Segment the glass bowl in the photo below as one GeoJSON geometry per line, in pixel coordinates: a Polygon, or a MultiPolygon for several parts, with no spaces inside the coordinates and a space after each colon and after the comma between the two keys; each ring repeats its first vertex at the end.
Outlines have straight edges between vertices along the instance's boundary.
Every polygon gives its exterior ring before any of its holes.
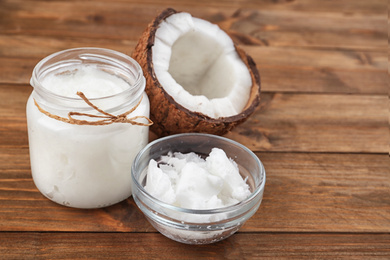
{"type": "Polygon", "coordinates": [[[169,238],[182,243],[191,244],[207,244],[217,242],[230,236],[236,232],[258,209],[262,201],[266,178],[265,170],[262,163],[254,153],[244,146],[236,142],[226,138],[214,135],[195,133],[188,133],[174,135],[158,139],[150,143],[143,149],[137,155],[132,166],[132,194],[135,202],[151,224],[162,234],[169,238]],[[223,149],[228,157],[232,159],[237,163],[241,175],[246,182],[250,187],[251,194],[244,200],[234,205],[222,208],[208,209],[191,209],[183,208],[168,204],[150,195],[144,188],[146,181],[147,167],[151,159],[158,161],[160,157],[166,155],[170,152],[177,152],[186,153],[193,152],[201,156],[208,155],[214,147],[223,149]]]}

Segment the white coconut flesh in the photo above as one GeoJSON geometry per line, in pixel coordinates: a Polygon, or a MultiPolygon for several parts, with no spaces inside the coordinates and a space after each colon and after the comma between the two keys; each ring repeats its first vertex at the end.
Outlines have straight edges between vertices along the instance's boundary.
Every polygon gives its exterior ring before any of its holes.
{"type": "Polygon", "coordinates": [[[162,21],[156,31],[154,45],[152,49],[152,60],[156,77],[163,88],[176,102],[191,111],[199,112],[212,118],[228,117],[239,114],[247,104],[250,94],[252,83],[251,76],[247,67],[241,59],[235,49],[234,44],[230,37],[216,25],[212,24],[207,21],[193,17],[187,13],[176,13],[162,21]]]}

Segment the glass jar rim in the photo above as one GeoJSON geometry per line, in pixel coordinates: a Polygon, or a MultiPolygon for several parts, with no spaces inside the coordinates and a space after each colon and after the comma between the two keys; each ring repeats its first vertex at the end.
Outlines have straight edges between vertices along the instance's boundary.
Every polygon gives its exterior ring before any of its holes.
{"type": "MultiPolygon", "coordinates": [[[[44,66],[45,64],[61,55],[65,55],[79,52],[80,61],[76,63],[82,64],[82,59],[87,57],[87,56],[106,61],[112,63],[115,58],[120,58],[124,60],[133,66],[134,66],[136,71],[131,72],[136,72],[134,75],[134,82],[131,86],[129,83],[129,88],[121,91],[115,94],[107,96],[89,98],[90,101],[108,99],[135,90],[133,89],[141,86],[142,89],[141,94],[144,90],[145,86],[143,83],[145,80],[141,66],[134,59],[127,55],[123,53],[113,50],[104,48],[92,47],[81,47],[75,48],[67,49],[53,53],[47,56],[41,60],[37,63],[33,70],[32,75],[30,82],[31,86],[33,86],[34,90],[42,94],[50,96],[50,97],[62,100],[75,101],[79,101],[82,99],[79,97],[74,97],[64,96],[56,93],[46,88],[40,84],[39,79],[42,73],[49,69],[47,67],[44,71],[40,71],[44,66]],[[114,57],[109,58],[108,54],[114,57]]],[[[49,66],[49,68],[53,67],[64,62],[57,61],[53,64],[49,66]]],[[[123,65],[127,63],[125,63],[118,60],[117,64],[123,65]]],[[[76,59],[69,59],[75,63],[76,59]]],[[[62,67],[66,67],[65,65],[62,67]]]]}

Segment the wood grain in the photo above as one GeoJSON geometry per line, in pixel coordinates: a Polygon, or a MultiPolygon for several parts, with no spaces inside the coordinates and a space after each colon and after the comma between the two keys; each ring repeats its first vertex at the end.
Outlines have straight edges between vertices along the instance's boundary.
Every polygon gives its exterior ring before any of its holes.
{"type": "MultiPolygon", "coordinates": [[[[293,8],[300,1],[294,1],[286,8],[283,3],[275,4],[260,2],[259,6],[284,6],[283,10],[278,9],[265,11],[241,9],[233,11],[234,3],[227,3],[224,8],[198,10],[194,5],[187,6],[193,15],[202,14],[202,18],[218,23],[221,27],[231,32],[237,43],[253,45],[246,48],[247,52],[254,57],[262,76],[264,91],[291,91],[345,93],[366,93],[383,94],[387,93],[386,22],[386,12],[379,9],[380,1],[373,3],[371,7],[376,6],[377,12],[371,15],[364,11],[365,3],[359,2],[354,6],[362,9],[354,11],[335,8],[326,12],[315,13],[298,11],[293,8]],[[311,48],[322,48],[315,51],[311,48]],[[287,46],[292,48],[278,48],[287,46]]],[[[121,1],[113,2],[109,7],[98,4],[92,12],[88,3],[61,1],[54,2],[38,1],[33,2],[5,1],[2,20],[7,27],[1,28],[4,33],[0,37],[0,83],[28,83],[33,68],[38,61],[49,54],[66,48],[92,46],[110,48],[129,54],[148,23],[152,20],[158,9],[138,4],[129,4],[121,1]],[[62,16],[57,15],[57,9],[62,9],[62,16]],[[45,13],[44,19],[36,14],[45,13]],[[19,10],[17,13],[11,10],[19,10]]],[[[313,8],[307,1],[303,1],[308,9],[313,8]]],[[[255,2],[239,4],[252,6],[255,2]]],[[[340,8],[352,7],[344,3],[340,8]]],[[[157,6],[165,8],[156,1],[157,6]]]]}
{"type": "MultiPolygon", "coordinates": [[[[286,153],[268,153],[256,153],[264,164],[267,175],[267,180],[263,202],[259,210],[242,228],[242,232],[268,231],[286,232],[390,232],[390,201],[388,196],[390,188],[389,170],[390,162],[387,155],[336,154],[286,153]]],[[[28,149],[0,149],[0,230],[7,231],[98,231],[147,232],[154,231],[138,209],[131,198],[114,206],[102,209],[90,210],[83,210],[68,208],[54,203],[43,197],[35,187],[31,178],[29,164],[28,149]]]]}
{"type": "Polygon", "coordinates": [[[295,259],[384,259],[390,258],[390,234],[298,234],[288,233],[281,235],[269,233],[251,234],[236,234],[224,241],[209,246],[194,246],[181,244],[170,240],[157,233],[55,233],[10,233],[4,232],[0,238],[0,252],[5,259],[70,259],[88,259],[92,258],[107,259],[232,259],[256,259],[260,258],[295,259]]]}
{"type": "MultiPolygon", "coordinates": [[[[310,0],[281,0],[277,1],[273,0],[233,0],[217,1],[201,0],[193,1],[171,0],[170,1],[152,0],[145,1],[141,0],[111,0],[111,2],[125,3],[129,5],[143,5],[147,7],[172,6],[181,6],[189,8],[199,6],[201,6],[208,9],[213,7],[218,8],[231,8],[254,9],[283,10],[293,10],[307,12],[340,12],[352,14],[362,14],[383,13],[387,3],[382,0],[373,0],[369,2],[362,0],[345,0],[341,1],[335,0],[331,0],[318,2],[314,2],[310,0]]],[[[67,2],[77,2],[80,0],[61,0],[67,2]]],[[[105,1],[99,0],[95,2],[105,3],[105,1]]]]}
{"type": "Polygon", "coordinates": [[[242,125],[225,136],[240,142],[255,151],[265,150],[270,151],[305,151],[328,152],[362,152],[387,153],[389,136],[386,107],[388,102],[386,96],[371,96],[355,95],[346,97],[342,95],[308,94],[262,94],[260,109],[255,113],[242,125]]]}
{"type": "MultiPolygon", "coordinates": [[[[388,152],[387,140],[389,139],[387,110],[387,100],[386,96],[368,95],[352,95],[347,98],[343,95],[270,93],[262,93],[260,108],[242,125],[236,128],[225,136],[240,142],[255,151],[289,151],[340,152],[363,152],[384,153],[388,152]]],[[[5,147],[19,145],[24,147],[28,146],[25,112],[25,104],[32,90],[30,86],[0,84],[0,100],[4,100],[5,105],[0,107],[0,117],[3,122],[0,126],[0,146],[5,147]]]]}
{"type": "Polygon", "coordinates": [[[385,37],[386,31],[386,13],[382,12],[371,15],[361,15],[342,12],[335,12],[331,13],[327,12],[319,13],[288,10],[284,11],[278,10],[255,10],[239,10],[231,18],[227,17],[219,23],[222,28],[232,31],[237,36],[237,40],[244,39],[248,39],[248,43],[272,46],[296,46],[316,48],[366,49],[377,50],[384,50],[386,47],[385,37]]]}
{"type": "MultiPolygon", "coordinates": [[[[334,93],[347,94],[351,93],[374,94],[387,94],[387,58],[384,51],[323,50],[309,50],[305,49],[258,46],[244,46],[245,51],[255,60],[262,79],[262,91],[321,93],[334,93]]],[[[0,36],[0,83],[15,84],[28,84],[34,67],[42,59],[50,54],[64,49],[88,46],[113,49],[129,55],[133,50],[135,45],[133,41],[82,40],[69,39],[65,40],[34,36],[0,36]]]]}
{"type": "Polygon", "coordinates": [[[199,0],[98,0],[94,1],[74,0],[0,0],[0,259],[149,259],[153,258],[172,259],[390,259],[390,183],[388,85],[389,69],[388,56],[389,46],[388,37],[390,20],[386,11],[388,2],[384,0],[330,0],[324,1],[302,0],[231,0],[221,1],[199,0]],[[267,180],[263,202],[254,216],[245,223],[238,233],[219,243],[203,246],[190,246],[174,242],[159,234],[147,221],[131,198],[111,207],[92,210],[72,209],[53,203],[40,194],[32,180],[29,159],[25,106],[32,89],[29,82],[33,68],[45,56],[64,49],[89,46],[113,49],[130,55],[141,34],[156,14],[168,7],[187,12],[219,25],[254,58],[261,75],[262,83],[261,105],[247,121],[226,136],[252,149],[265,165],[267,180]]]}
{"type": "Polygon", "coordinates": [[[378,52],[343,50],[317,50],[294,48],[264,47],[252,46],[245,46],[244,48],[252,57],[256,61],[262,80],[262,89],[266,91],[278,91],[318,93],[356,93],[385,94],[387,90],[387,59],[384,51],[378,52]]]}
{"type": "MultiPolygon", "coordinates": [[[[160,10],[170,7],[189,12],[196,16],[215,22],[225,19],[235,14],[237,17],[237,10],[246,9],[255,9],[257,12],[249,11],[252,20],[265,22],[268,27],[256,26],[255,31],[260,33],[263,28],[265,32],[272,33],[268,42],[274,42],[280,32],[287,36],[291,32],[290,42],[295,39],[295,43],[300,43],[295,37],[310,45],[327,44],[328,40],[332,41],[332,37],[324,38],[326,43],[322,43],[309,35],[323,30],[331,32],[335,30],[339,35],[343,35],[347,42],[339,41],[338,46],[343,45],[359,46],[360,41],[353,43],[354,39],[362,40],[364,34],[378,43],[368,47],[372,48],[381,45],[376,38],[375,34],[379,29],[381,37],[385,37],[387,16],[385,2],[377,0],[370,5],[361,0],[354,2],[338,3],[334,1],[323,4],[315,4],[308,1],[295,1],[291,4],[286,1],[272,1],[246,2],[242,1],[219,4],[208,0],[203,4],[180,1],[165,2],[155,1],[148,3],[141,1],[112,1],[106,6],[104,1],[96,1],[92,9],[90,3],[83,1],[35,1],[9,0],[3,2],[1,11],[2,23],[7,26],[0,29],[7,33],[16,33],[59,36],[57,35],[77,36],[99,38],[99,34],[105,37],[114,38],[139,37],[147,24],[160,10]],[[61,9],[61,15],[57,11],[61,9]],[[311,27],[311,30],[303,30],[311,27]],[[110,30],[113,26],[116,30],[110,30]]],[[[243,26],[251,32],[242,31],[251,36],[253,26],[243,26]]],[[[261,37],[268,37],[266,33],[261,37]]],[[[284,43],[288,37],[284,37],[284,43]]],[[[330,46],[334,46],[333,42],[330,46]]]]}

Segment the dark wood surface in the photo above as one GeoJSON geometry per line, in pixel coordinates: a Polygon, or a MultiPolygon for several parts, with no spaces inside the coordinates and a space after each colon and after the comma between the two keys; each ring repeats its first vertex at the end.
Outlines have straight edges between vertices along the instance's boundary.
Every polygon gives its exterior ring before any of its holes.
{"type": "Polygon", "coordinates": [[[333,0],[327,1],[293,0],[241,0],[215,1],[205,0],[133,1],[129,0],[95,1],[58,0],[54,1],[0,0],[0,259],[79,259],[83,258],[138,259],[164,258],[169,259],[198,258],[235,259],[269,258],[286,259],[390,259],[390,193],[388,59],[388,30],[387,0],[333,0]],[[130,55],[144,29],[157,13],[169,6],[218,24],[224,29],[253,57],[261,74],[262,86],[261,104],[249,120],[225,136],[245,145],[255,152],[265,165],[267,177],[263,203],[257,213],[233,236],[219,243],[202,246],[190,246],[171,241],[160,234],[150,225],[136,206],[132,198],[111,207],[93,210],[72,209],[55,204],[42,196],[32,182],[29,159],[25,106],[32,89],[29,83],[32,71],[37,62],[51,53],[68,48],[92,46],[114,49],[130,55]]]}

